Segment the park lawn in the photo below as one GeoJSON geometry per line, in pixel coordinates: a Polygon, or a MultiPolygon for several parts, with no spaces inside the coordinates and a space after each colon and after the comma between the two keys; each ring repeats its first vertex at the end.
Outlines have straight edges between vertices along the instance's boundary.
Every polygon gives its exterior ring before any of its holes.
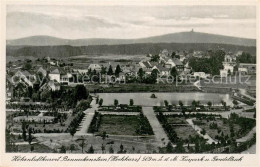
{"type": "Polygon", "coordinates": [[[43,123],[39,124],[36,124],[36,128],[34,124],[29,125],[33,128],[38,129],[39,129],[43,132],[44,129],[49,130],[59,129],[59,130],[64,132],[68,127],[70,123],[73,119],[76,116],[72,116],[72,114],[68,114],[67,118],[63,123],[63,124],[62,126],[59,122],[54,124],[54,123],[47,124],[46,122],[45,127],[43,127],[43,123]]]}
{"type": "MultiPolygon", "coordinates": [[[[42,126],[45,124],[37,122],[33,123],[31,122],[27,122],[31,128],[34,128],[36,130],[40,130],[41,132],[39,133],[44,133],[44,129],[49,130],[55,130],[59,129],[59,131],[63,131],[63,133],[65,132],[69,125],[72,120],[73,120],[74,116],[71,115],[73,114],[68,114],[67,118],[63,123],[63,125],[62,126],[59,122],[57,123],[46,123],[44,127],[42,126]]],[[[20,122],[14,122],[12,123],[10,119],[7,123],[8,126],[9,124],[12,128],[14,132],[20,132],[21,134],[22,130],[22,123],[20,122]]]]}
{"type": "Polygon", "coordinates": [[[167,121],[170,125],[171,124],[188,124],[185,118],[183,117],[178,117],[171,115],[167,116],[166,115],[167,121]]]}
{"type": "MultiPolygon", "coordinates": [[[[203,125],[199,125],[200,128],[201,126],[201,128],[206,130],[206,132],[211,138],[215,139],[216,134],[217,135],[220,136],[223,131],[224,136],[229,135],[230,137],[230,130],[229,125],[227,122],[225,125],[221,119],[216,119],[215,121],[211,121],[207,122],[206,120],[202,120],[203,125]],[[221,131],[219,134],[217,129],[210,129],[209,127],[210,123],[214,123],[213,122],[217,123],[217,124],[221,131]]],[[[236,133],[240,128],[240,126],[236,124],[234,124],[234,127],[235,135],[238,133],[236,133]]],[[[234,139],[239,138],[239,136],[235,136],[234,139]]]]}
{"type": "Polygon", "coordinates": [[[136,128],[139,122],[138,117],[139,116],[134,116],[112,115],[102,115],[101,118],[100,127],[99,125],[98,133],[102,134],[104,132],[108,133],[106,134],[117,135],[137,135],[136,130],[136,128]]]}
{"type": "Polygon", "coordinates": [[[190,136],[194,137],[199,134],[190,126],[188,125],[186,126],[171,126],[177,134],[178,137],[183,140],[189,139],[189,135],[190,136]]]}

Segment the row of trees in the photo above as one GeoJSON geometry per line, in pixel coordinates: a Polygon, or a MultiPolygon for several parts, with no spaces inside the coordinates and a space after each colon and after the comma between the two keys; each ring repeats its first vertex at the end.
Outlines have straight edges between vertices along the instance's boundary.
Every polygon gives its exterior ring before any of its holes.
{"type": "Polygon", "coordinates": [[[213,52],[210,58],[199,58],[193,57],[189,59],[189,64],[192,68],[195,71],[199,72],[203,72],[208,73],[214,75],[219,75],[220,71],[218,70],[223,69],[222,61],[223,62],[224,60],[225,52],[221,50],[216,50],[218,51],[213,52]]]}
{"type": "Polygon", "coordinates": [[[113,69],[111,65],[110,65],[108,69],[106,69],[108,68],[103,66],[102,65],[101,70],[102,71],[98,72],[94,69],[92,72],[91,68],[87,70],[89,71],[87,73],[89,76],[96,75],[99,73],[103,75],[107,74],[108,75],[116,75],[114,76],[119,77],[120,72],[122,72],[122,70],[119,64],[116,66],[116,68],[114,72],[113,69]]]}
{"type": "Polygon", "coordinates": [[[81,111],[77,113],[77,114],[71,122],[69,126],[68,127],[69,133],[71,134],[72,138],[76,132],[78,127],[85,115],[85,113],[81,111]]]}
{"type": "MultiPolygon", "coordinates": [[[[99,104],[100,108],[103,104],[103,99],[101,98],[99,99],[98,97],[96,100],[96,104],[99,104]]],[[[116,108],[119,104],[119,101],[116,99],[114,99],[114,105],[116,108]]],[[[129,105],[132,106],[134,105],[134,100],[132,99],[129,100],[129,105]]]]}
{"type": "Polygon", "coordinates": [[[168,136],[171,142],[176,143],[180,140],[179,139],[177,135],[177,134],[172,127],[168,122],[166,116],[162,114],[164,113],[160,112],[156,115],[159,121],[162,125],[164,129],[167,133],[168,136]]]}

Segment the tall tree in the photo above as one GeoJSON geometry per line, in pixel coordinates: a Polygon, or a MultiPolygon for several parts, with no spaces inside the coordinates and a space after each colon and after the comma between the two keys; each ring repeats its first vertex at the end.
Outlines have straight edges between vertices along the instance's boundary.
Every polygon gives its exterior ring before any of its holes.
{"type": "Polygon", "coordinates": [[[122,71],[120,67],[120,65],[118,65],[116,66],[115,75],[117,77],[119,77],[119,73],[122,71]]]}
{"type": "Polygon", "coordinates": [[[94,153],[94,149],[92,145],[91,145],[87,152],[88,153],[92,153],[93,154],[94,153]]]}
{"type": "Polygon", "coordinates": [[[212,106],[212,102],[210,100],[207,104],[210,109],[212,106]]]}
{"type": "Polygon", "coordinates": [[[74,97],[76,101],[81,101],[79,100],[86,99],[88,97],[88,93],[85,86],[83,85],[77,85],[75,88],[74,93],[74,97]]]}
{"type": "Polygon", "coordinates": [[[114,99],[114,106],[117,106],[118,104],[118,100],[116,99],[114,99]]]}
{"type": "Polygon", "coordinates": [[[112,153],[110,154],[114,153],[114,148],[113,150],[112,144],[109,148],[109,153],[112,153]]]}
{"type": "Polygon", "coordinates": [[[160,58],[160,56],[158,55],[153,55],[151,58],[151,62],[158,62],[160,58]]]}
{"type": "Polygon", "coordinates": [[[130,106],[133,106],[134,104],[134,100],[132,99],[130,99],[130,106]]]}
{"type": "Polygon", "coordinates": [[[142,80],[145,74],[145,73],[141,67],[138,71],[138,73],[137,73],[139,78],[142,80]]]}
{"type": "Polygon", "coordinates": [[[110,65],[108,70],[107,75],[113,75],[113,70],[111,65],[110,65]]]}
{"type": "Polygon", "coordinates": [[[164,103],[167,108],[169,104],[167,100],[164,100],[164,103]]]}
{"type": "Polygon", "coordinates": [[[103,102],[103,101],[102,97],[99,101],[99,106],[102,106],[103,102]]]}
{"type": "Polygon", "coordinates": [[[106,74],[107,72],[106,71],[106,67],[102,66],[101,68],[101,72],[100,73],[102,74],[106,74]]]}
{"type": "Polygon", "coordinates": [[[178,73],[176,68],[174,67],[173,67],[170,72],[171,76],[174,77],[175,81],[177,78],[178,73]]]}

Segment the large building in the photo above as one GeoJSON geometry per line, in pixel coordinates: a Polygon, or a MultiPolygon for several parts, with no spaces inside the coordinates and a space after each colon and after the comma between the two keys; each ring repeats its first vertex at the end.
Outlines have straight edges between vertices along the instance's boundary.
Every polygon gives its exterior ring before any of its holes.
{"type": "Polygon", "coordinates": [[[224,68],[220,70],[220,76],[223,77],[227,77],[229,75],[233,74],[235,65],[236,65],[236,57],[234,55],[230,55],[229,54],[225,55],[224,61],[222,63],[224,68]]]}

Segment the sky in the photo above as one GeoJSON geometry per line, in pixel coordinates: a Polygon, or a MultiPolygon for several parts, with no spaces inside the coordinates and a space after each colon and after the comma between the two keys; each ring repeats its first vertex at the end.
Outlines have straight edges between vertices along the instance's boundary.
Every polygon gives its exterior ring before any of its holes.
{"type": "Polygon", "coordinates": [[[112,38],[127,39],[140,38],[178,32],[191,31],[192,28],[196,32],[201,32],[248,38],[256,38],[256,10],[255,6],[161,6],[86,6],[47,6],[39,5],[35,6],[21,5],[7,5],[6,28],[6,33],[7,39],[16,39],[24,37],[39,35],[45,35],[68,39],[95,38],[112,38]]]}

